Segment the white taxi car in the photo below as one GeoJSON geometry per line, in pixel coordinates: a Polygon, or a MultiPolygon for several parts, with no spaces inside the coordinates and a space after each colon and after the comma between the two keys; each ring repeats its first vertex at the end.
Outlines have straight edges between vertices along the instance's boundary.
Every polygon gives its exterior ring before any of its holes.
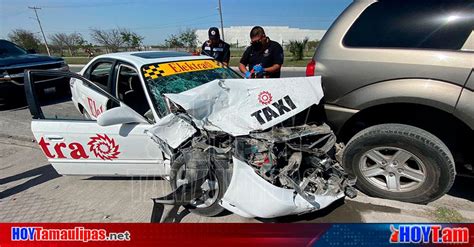
{"type": "MultiPolygon", "coordinates": [[[[206,56],[193,56],[189,53],[171,52],[127,52],[109,54],[98,56],[86,65],[79,73],[81,75],[93,82],[99,87],[143,116],[152,122],[156,119],[168,114],[162,94],[169,93],[180,93],[215,79],[242,78],[230,69],[222,67],[220,63],[206,56]]],[[[110,108],[107,104],[107,97],[101,94],[90,90],[91,89],[80,82],[71,84],[72,99],[78,109],[87,118],[96,119],[101,113],[110,108]]]]}
{"type": "Polygon", "coordinates": [[[201,215],[212,216],[218,215],[225,209],[245,217],[272,218],[285,215],[306,213],[321,209],[346,196],[354,197],[356,193],[351,186],[355,183],[329,154],[336,142],[336,137],[329,127],[316,119],[325,114],[317,114],[313,108],[319,104],[324,95],[320,77],[257,79],[243,79],[238,74],[209,57],[179,53],[141,52],[111,54],[98,57],[92,61],[81,71],[81,75],[69,72],[32,70],[25,73],[25,88],[28,102],[33,119],[30,127],[43,152],[58,173],[67,175],[118,176],[147,176],[168,177],[173,191],[167,195],[155,198],[153,202],[161,204],[187,205],[191,211],[201,215]],[[48,76],[70,77],[72,101],[54,102],[54,107],[36,96],[35,81],[48,76]],[[48,110],[60,110],[51,115],[48,110]]]}
{"type": "Polygon", "coordinates": [[[145,175],[150,176],[161,176],[169,174],[169,164],[165,164],[162,151],[144,131],[152,127],[157,120],[169,114],[163,94],[170,93],[179,93],[217,79],[243,78],[231,69],[206,56],[193,56],[188,53],[168,52],[127,52],[102,55],[95,58],[84,67],[79,74],[33,70],[26,74],[28,82],[33,82],[37,78],[62,75],[71,77],[71,86],[72,102],[84,117],[72,119],[70,117],[46,116],[45,111],[39,104],[35,94],[34,83],[26,83],[27,98],[33,118],[32,131],[42,150],[57,172],[64,175],[127,176],[145,175]],[[99,115],[112,108],[129,109],[129,112],[116,112],[123,118],[123,122],[127,122],[127,118],[135,124],[100,125],[96,120],[99,115]]]}

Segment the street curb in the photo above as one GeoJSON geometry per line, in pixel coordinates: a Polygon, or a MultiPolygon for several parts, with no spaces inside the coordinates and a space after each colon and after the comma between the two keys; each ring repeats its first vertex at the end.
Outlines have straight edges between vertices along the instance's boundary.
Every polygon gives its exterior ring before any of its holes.
{"type": "MultiPolygon", "coordinates": [[[[306,71],[306,67],[285,67],[283,66],[281,70],[281,71],[286,72],[302,72],[306,71]]],[[[69,67],[80,68],[85,66],[85,64],[69,64],[69,67]]],[[[238,67],[231,67],[232,69],[237,71],[239,70],[238,67]]]]}

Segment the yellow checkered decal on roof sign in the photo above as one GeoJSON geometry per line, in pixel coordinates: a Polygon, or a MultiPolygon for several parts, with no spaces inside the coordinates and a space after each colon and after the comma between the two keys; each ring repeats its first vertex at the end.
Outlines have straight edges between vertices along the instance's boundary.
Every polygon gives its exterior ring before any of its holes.
{"type": "Polygon", "coordinates": [[[193,60],[189,61],[185,61],[164,63],[149,65],[147,65],[142,68],[144,76],[147,79],[152,78],[150,79],[155,79],[159,77],[169,76],[171,75],[198,71],[209,70],[222,67],[220,63],[216,61],[212,60],[193,60]]]}

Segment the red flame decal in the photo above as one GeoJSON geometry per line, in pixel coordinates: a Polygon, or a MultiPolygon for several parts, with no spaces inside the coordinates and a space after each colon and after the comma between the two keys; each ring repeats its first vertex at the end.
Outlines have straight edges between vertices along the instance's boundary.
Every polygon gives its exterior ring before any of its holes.
{"type": "Polygon", "coordinates": [[[94,137],[91,137],[89,142],[88,143],[90,150],[96,157],[101,159],[104,160],[110,160],[117,159],[119,154],[120,154],[119,149],[119,145],[116,144],[114,139],[109,137],[105,134],[102,135],[98,134],[94,137]]]}

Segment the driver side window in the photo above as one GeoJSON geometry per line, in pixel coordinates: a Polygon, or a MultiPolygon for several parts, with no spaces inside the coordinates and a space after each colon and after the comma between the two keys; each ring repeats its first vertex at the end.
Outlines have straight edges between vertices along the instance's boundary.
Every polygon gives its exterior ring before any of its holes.
{"type": "Polygon", "coordinates": [[[28,74],[28,80],[25,81],[25,89],[31,113],[35,119],[73,120],[94,120],[102,113],[112,108],[120,106],[120,102],[114,97],[100,87],[81,76],[72,72],[52,71],[44,70],[46,71],[30,71],[28,74]],[[69,83],[76,89],[77,97],[75,97],[75,102],[71,101],[71,95],[54,94],[37,90],[38,82],[56,80],[58,78],[69,83]]]}
{"type": "Polygon", "coordinates": [[[144,90],[138,73],[135,69],[127,65],[120,65],[117,77],[116,83],[116,94],[117,98],[141,115],[150,121],[154,122],[154,118],[144,90]]]}
{"type": "Polygon", "coordinates": [[[94,66],[90,73],[90,80],[100,87],[104,89],[108,89],[108,83],[111,71],[112,66],[112,62],[99,62],[98,64],[94,65],[94,66]]]}

